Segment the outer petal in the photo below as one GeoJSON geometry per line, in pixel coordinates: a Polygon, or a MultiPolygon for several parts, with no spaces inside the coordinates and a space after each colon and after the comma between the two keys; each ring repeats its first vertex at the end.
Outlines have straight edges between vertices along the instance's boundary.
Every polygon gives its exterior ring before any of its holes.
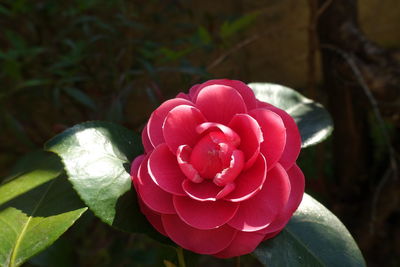
{"type": "Polygon", "coordinates": [[[162,215],[162,220],[164,228],[168,236],[177,244],[184,248],[200,254],[214,254],[219,252],[229,246],[236,234],[237,230],[225,225],[215,229],[204,230],[200,230],[192,227],[183,222],[177,215],[162,215]]]}
{"type": "Polygon", "coordinates": [[[191,88],[191,93],[193,90],[193,99],[194,101],[197,97],[198,93],[202,90],[202,88],[212,85],[223,85],[231,87],[238,91],[239,93],[242,97],[246,105],[249,110],[255,108],[256,106],[256,98],[252,89],[242,82],[237,80],[221,79],[216,79],[214,80],[210,80],[200,85],[192,90],[191,88]]]}
{"type": "Polygon", "coordinates": [[[292,117],[285,111],[274,106],[260,101],[258,101],[258,106],[266,108],[276,113],[281,117],[286,128],[286,144],[283,153],[279,162],[286,170],[290,168],[295,162],[300,152],[301,146],[301,137],[296,123],[292,117]]]}
{"type": "Polygon", "coordinates": [[[131,174],[131,179],[135,187],[135,190],[137,187],[138,177],[138,173],[140,166],[142,163],[145,157],[145,155],[138,155],[133,161],[131,165],[130,176],[131,174]]]}
{"type": "Polygon", "coordinates": [[[287,203],[283,210],[268,227],[259,231],[261,233],[268,234],[281,231],[289,221],[294,211],[297,209],[301,202],[304,192],[305,183],[304,176],[300,168],[295,164],[287,171],[291,185],[291,190],[288,202],[287,203]]]}
{"type": "Polygon", "coordinates": [[[154,182],[150,176],[147,168],[148,156],[140,166],[137,185],[139,195],[140,195],[141,199],[148,207],[154,211],[161,213],[172,214],[176,214],[175,209],[173,204],[172,195],[168,193],[163,190],[156,184],[154,182]]]}
{"type": "Polygon", "coordinates": [[[233,203],[222,200],[216,201],[197,201],[187,197],[173,196],[173,202],[178,215],[184,222],[193,227],[199,229],[213,229],[219,227],[229,221],[235,214],[238,208],[238,203],[233,203]]]}
{"type": "Polygon", "coordinates": [[[264,239],[264,235],[256,232],[241,232],[239,230],[231,244],[225,249],[219,253],[212,255],[219,258],[229,258],[238,256],[248,254],[254,251],[259,244],[264,239]]]}
{"type": "Polygon", "coordinates": [[[272,169],[281,157],[283,152],[285,148],[286,140],[286,129],[284,124],[280,116],[273,112],[269,110],[265,109],[254,109],[249,112],[249,115],[256,119],[261,128],[263,134],[264,140],[260,146],[260,151],[265,155],[267,162],[268,168],[272,169]]]}
{"type": "Polygon", "coordinates": [[[230,87],[221,85],[211,85],[206,87],[199,91],[196,102],[196,106],[201,110],[204,115],[209,121],[218,123],[227,124],[235,114],[240,113],[246,113],[247,109],[242,97],[236,90],[230,87]]]}
{"type": "Polygon", "coordinates": [[[166,232],[163,226],[161,219],[161,215],[155,212],[150,209],[139,199],[139,203],[141,212],[145,215],[146,218],[155,229],[162,234],[166,236],[167,236],[166,232]]]}
{"type": "Polygon", "coordinates": [[[154,151],[151,154],[148,161],[148,165],[147,165],[150,176],[154,182],[156,184],[162,189],[167,192],[176,195],[186,195],[181,186],[184,179],[186,179],[185,175],[182,172],[179,167],[175,156],[171,152],[165,143],[156,147],[154,151]]]}
{"type": "Polygon", "coordinates": [[[243,201],[251,197],[255,194],[260,191],[265,181],[267,172],[267,166],[266,161],[263,155],[259,154],[257,159],[251,168],[243,172],[236,178],[235,182],[236,186],[234,190],[223,199],[234,202],[238,202],[243,201]]]}
{"type": "Polygon", "coordinates": [[[201,112],[196,108],[192,106],[182,105],[171,110],[167,116],[164,123],[163,128],[163,132],[165,140],[172,153],[176,154],[177,150],[180,145],[188,145],[192,148],[194,146],[199,137],[199,135],[196,130],[197,126],[205,121],[205,119],[201,112]]]}
{"type": "Polygon", "coordinates": [[[181,92],[177,94],[176,98],[182,98],[190,101],[190,96],[184,93],[181,92]]]}
{"type": "Polygon", "coordinates": [[[262,131],[259,125],[255,119],[250,116],[246,114],[235,114],[229,124],[230,129],[231,128],[240,136],[241,140],[240,146],[238,148],[244,152],[246,164],[245,162],[244,170],[248,168],[254,163],[257,158],[260,151],[260,145],[263,141],[262,131]]]}
{"type": "Polygon", "coordinates": [[[176,107],[182,105],[193,105],[192,102],[182,98],[175,98],[166,101],[161,104],[151,115],[147,125],[147,131],[151,144],[155,147],[160,144],[164,142],[164,139],[162,129],[163,124],[166,117],[171,110],[176,107]]]}
{"type": "Polygon", "coordinates": [[[146,125],[142,131],[141,137],[142,135],[142,141],[144,148],[144,149],[146,153],[150,153],[154,148],[154,147],[151,142],[149,138],[148,132],[147,129],[147,123],[146,125]]]}
{"type": "Polygon", "coordinates": [[[260,230],[268,226],[282,210],[288,201],[290,190],[290,185],[288,176],[286,172],[280,164],[276,164],[275,168],[274,168],[267,173],[267,177],[262,190],[253,197],[248,200],[241,202],[240,206],[232,220],[227,223],[236,229],[247,232],[252,232],[260,230]]]}

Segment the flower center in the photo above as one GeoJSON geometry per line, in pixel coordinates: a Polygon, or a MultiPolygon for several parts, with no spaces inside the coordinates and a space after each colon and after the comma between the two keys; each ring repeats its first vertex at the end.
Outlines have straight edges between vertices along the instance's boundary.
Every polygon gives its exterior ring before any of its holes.
{"type": "Polygon", "coordinates": [[[232,152],[237,148],[226,139],[223,133],[214,131],[208,134],[203,137],[194,147],[190,157],[190,161],[193,166],[198,172],[200,176],[206,179],[214,179],[216,175],[224,169],[228,167],[231,160],[232,152]]]}

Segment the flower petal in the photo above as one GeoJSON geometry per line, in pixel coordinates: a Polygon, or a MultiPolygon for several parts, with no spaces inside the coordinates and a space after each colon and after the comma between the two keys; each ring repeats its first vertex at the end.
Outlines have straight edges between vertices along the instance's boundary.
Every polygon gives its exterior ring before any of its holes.
{"type": "Polygon", "coordinates": [[[178,165],[176,157],[172,154],[167,145],[165,143],[156,147],[154,151],[151,154],[148,161],[148,171],[152,179],[160,188],[169,193],[176,195],[186,195],[181,186],[184,179],[186,179],[185,175],[183,174],[178,165]]]}
{"type": "Polygon", "coordinates": [[[295,164],[287,171],[289,177],[291,188],[290,195],[288,201],[283,210],[268,227],[259,231],[264,234],[267,234],[281,231],[289,221],[293,213],[297,209],[301,202],[304,192],[305,183],[304,176],[300,168],[295,164]]]}
{"type": "Polygon", "coordinates": [[[233,129],[241,138],[241,142],[238,149],[242,150],[245,156],[245,162],[244,170],[248,168],[253,164],[257,158],[260,151],[260,145],[263,141],[263,136],[259,125],[255,119],[250,116],[246,114],[235,114],[229,124],[229,127],[233,129]]]}
{"type": "Polygon", "coordinates": [[[187,193],[188,196],[195,200],[200,201],[215,201],[217,200],[217,196],[223,188],[216,185],[210,180],[204,180],[203,182],[199,183],[192,182],[191,180],[187,179],[185,181],[184,179],[182,186],[183,190],[187,193]]]}
{"type": "Polygon", "coordinates": [[[274,168],[267,173],[267,178],[261,191],[251,198],[245,201],[240,202],[240,206],[234,217],[227,223],[236,229],[247,232],[252,232],[260,230],[268,226],[282,210],[288,201],[290,190],[290,185],[288,176],[285,170],[279,163],[274,168]]]}
{"type": "Polygon", "coordinates": [[[167,236],[166,232],[163,226],[161,219],[161,215],[153,211],[149,208],[141,201],[139,199],[139,204],[141,212],[145,215],[146,218],[149,222],[156,230],[162,234],[162,235],[167,236]]]}
{"type": "Polygon", "coordinates": [[[201,112],[196,108],[192,106],[184,105],[176,107],[170,111],[165,120],[163,127],[163,132],[165,140],[172,153],[176,154],[177,150],[180,145],[188,145],[191,147],[193,147],[200,136],[197,132],[196,129],[197,126],[205,121],[205,119],[201,112]]]}
{"type": "Polygon", "coordinates": [[[240,202],[245,200],[251,197],[255,194],[260,191],[263,185],[266,178],[267,168],[266,160],[262,154],[259,154],[257,159],[253,165],[248,170],[244,171],[235,179],[236,188],[223,199],[234,202],[240,202]]]}
{"type": "Polygon", "coordinates": [[[223,200],[213,201],[198,201],[188,197],[173,196],[173,202],[178,215],[184,222],[193,227],[199,229],[213,229],[219,227],[229,221],[235,214],[239,206],[238,203],[227,202],[223,200]]]}
{"type": "Polygon", "coordinates": [[[248,254],[254,251],[259,244],[264,239],[264,235],[257,232],[244,232],[238,231],[238,232],[230,245],[226,248],[220,252],[213,255],[214,256],[220,258],[229,258],[243,255],[248,254]]]}
{"type": "Polygon", "coordinates": [[[232,145],[237,146],[239,145],[241,141],[239,135],[236,133],[230,128],[222,124],[210,122],[206,122],[201,124],[196,129],[199,134],[202,134],[208,131],[213,131],[211,130],[217,129],[221,131],[225,136],[228,142],[230,142],[232,145]]]}
{"type": "Polygon", "coordinates": [[[147,168],[148,156],[143,162],[140,167],[138,175],[138,180],[137,184],[138,192],[140,196],[142,201],[151,209],[156,212],[170,214],[176,214],[175,209],[173,204],[172,195],[168,193],[163,190],[156,184],[154,182],[150,176],[147,168]]]}
{"type": "Polygon", "coordinates": [[[246,113],[247,109],[242,97],[236,90],[230,87],[222,85],[210,85],[200,90],[196,101],[196,105],[201,111],[204,115],[209,121],[224,124],[228,124],[232,117],[233,116],[238,113],[246,113]]]}
{"type": "Polygon", "coordinates": [[[148,122],[147,127],[147,131],[151,144],[155,147],[160,144],[164,142],[162,127],[168,113],[174,108],[181,105],[193,105],[192,102],[182,98],[175,98],[166,101],[161,104],[151,115],[148,122]]]}
{"type": "Polygon", "coordinates": [[[182,92],[181,92],[177,94],[176,98],[182,98],[190,101],[190,96],[182,92]]]}
{"type": "Polygon", "coordinates": [[[136,190],[137,186],[138,178],[138,173],[140,166],[142,163],[145,157],[145,155],[138,155],[133,161],[131,165],[130,176],[131,174],[131,179],[136,190]]]}
{"type": "Polygon", "coordinates": [[[142,131],[141,138],[142,136],[142,141],[144,148],[144,149],[146,153],[150,153],[154,148],[154,147],[151,142],[149,138],[148,132],[147,129],[147,123],[146,125],[142,131]]]}
{"type": "Polygon", "coordinates": [[[200,254],[214,254],[219,252],[229,246],[236,234],[236,230],[226,225],[220,227],[215,229],[204,230],[200,230],[192,227],[183,222],[177,215],[162,215],[162,220],[164,228],[167,234],[175,243],[184,248],[200,254]]]}
{"type": "Polygon", "coordinates": [[[263,135],[264,142],[262,142],[260,146],[260,151],[265,155],[267,162],[268,169],[272,169],[281,157],[283,152],[285,148],[286,140],[286,129],[284,124],[280,116],[273,112],[267,109],[254,109],[248,113],[255,119],[256,119],[261,128],[263,135]]]}
{"type": "Polygon", "coordinates": [[[192,95],[193,95],[192,99],[194,100],[196,99],[199,92],[205,87],[212,85],[222,85],[231,87],[235,89],[242,97],[246,105],[249,110],[255,108],[256,108],[256,98],[252,89],[242,82],[237,80],[221,79],[213,79],[215,80],[210,80],[195,87],[195,86],[191,88],[192,95]]]}
{"type": "Polygon", "coordinates": [[[301,146],[301,137],[296,123],[292,117],[285,111],[274,106],[260,101],[258,101],[258,106],[261,107],[266,108],[274,112],[280,116],[285,126],[286,130],[286,143],[285,148],[279,161],[279,162],[286,170],[290,168],[295,162],[300,152],[301,146]]]}

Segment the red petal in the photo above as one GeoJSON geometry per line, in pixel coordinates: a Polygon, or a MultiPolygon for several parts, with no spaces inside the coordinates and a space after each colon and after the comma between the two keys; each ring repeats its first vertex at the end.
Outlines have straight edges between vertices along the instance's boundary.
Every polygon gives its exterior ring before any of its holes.
{"type": "Polygon", "coordinates": [[[237,231],[229,226],[225,225],[215,229],[204,230],[200,230],[192,227],[183,222],[177,215],[162,215],[162,222],[167,234],[175,243],[184,248],[200,254],[214,254],[219,252],[226,248],[231,243],[235,236],[237,231]]]}
{"type": "Polygon", "coordinates": [[[290,180],[291,188],[289,199],[286,205],[283,210],[275,219],[269,226],[264,229],[260,230],[260,232],[265,234],[269,233],[278,232],[282,230],[289,221],[293,213],[297,209],[301,202],[304,192],[305,183],[304,176],[300,168],[295,164],[287,171],[290,180]]]}
{"type": "Polygon", "coordinates": [[[234,202],[239,202],[248,199],[261,190],[262,187],[266,178],[267,168],[266,161],[263,155],[259,154],[257,159],[253,166],[247,170],[243,172],[235,179],[236,189],[234,190],[223,199],[234,202]]]}
{"type": "Polygon", "coordinates": [[[269,110],[265,109],[256,109],[249,112],[252,117],[256,119],[261,128],[263,134],[264,140],[260,146],[260,151],[265,155],[267,162],[268,168],[271,170],[281,157],[283,152],[285,148],[286,140],[286,129],[284,124],[280,116],[273,112],[269,110]]]}
{"type": "Polygon", "coordinates": [[[209,121],[218,123],[227,124],[235,114],[240,113],[246,113],[247,109],[242,97],[236,90],[230,87],[221,85],[210,85],[200,90],[196,101],[196,105],[201,111],[204,115],[209,121]]]}
{"type": "Polygon", "coordinates": [[[237,146],[239,145],[241,141],[239,135],[234,132],[233,130],[226,126],[218,123],[209,122],[205,122],[198,126],[196,130],[199,134],[203,134],[205,132],[209,130],[212,131],[213,129],[217,129],[221,131],[225,136],[228,142],[230,142],[233,146],[237,146]]]}
{"type": "Polygon", "coordinates": [[[139,200],[140,209],[143,214],[144,214],[146,218],[155,229],[159,232],[165,236],[167,236],[161,220],[161,215],[157,213],[156,213],[147,207],[143,202],[139,200]]]}
{"type": "Polygon", "coordinates": [[[139,168],[141,164],[145,157],[144,155],[138,155],[133,161],[131,165],[130,176],[131,174],[131,179],[135,187],[136,188],[137,188],[138,176],[138,174],[139,168]]]}
{"type": "Polygon", "coordinates": [[[260,143],[263,142],[263,138],[262,133],[260,127],[255,119],[250,116],[246,114],[236,114],[229,123],[229,127],[233,129],[241,138],[241,143],[238,149],[242,150],[245,156],[246,163],[245,164],[244,169],[248,168],[254,163],[257,158],[260,151],[260,143]]]}
{"type": "Polygon", "coordinates": [[[186,179],[185,175],[183,174],[178,165],[176,157],[172,154],[167,145],[165,143],[156,147],[155,149],[151,154],[148,161],[148,171],[150,176],[153,180],[160,188],[169,193],[176,195],[186,195],[181,186],[184,179],[186,179]]]}
{"type": "Polygon", "coordinates": [[[185,180],[184,180],[182,185],[183,189],[187,194],[190,197],[195,200],[200,201],[213,201],[217,200],[217,196],[218,194],[222,189],[222,188],[216,185],[210,180],[205,180],[201,183],[197,183],[193,182],[188,179],[187,179],[185,180]]]}
{"type": "Polygon", "coordinates": [[[185,105],[181,105],[171,110],[167,116],[164,123],[163,128],[163,132],[165,140],[172,153],[176,154],[177,150],[180,145],[188,145],[191,147],[193,147],[200,136],[197,132],[196,129],[197,126],[205,121],[205,119],[201,112],[195,107],[185,105]]]}
{"type": "Polygon", "coordinates": [[[247,232],[251,232],[260,230],[268,226],[282,210],[288,201],[290,190],[290,185],[288,176],[286,172],[280,164],[276,164],[274,168],[267,173],[267,178],[261,191],[251,198],[240,203],[240,206],[236,214],[228,224],[236,229],[247,232]]]}
{"type": "Polygon", "coordinates": [[[244,102],[249,110],[255,108],[256,108],[256,99],[254,93],[251,88],[242,82],[237,80],[220,79],[216,79],[214,80],[210,80],[200,85],[199,85],[192,90],[191,88],[191,91],[193,91],[193,98],[191,99],[195,100],[198,94],[202,89],[203,88],[212,85],[222,85],[231,87],[235,89],[242,97],[244,101],[244,102]]]}
{"type": "Polygon", "coordinates": [[[147,123],[146,125],[142,131],[142,141],[144,148],[144,149],[146,153],[150,153],[154,148],[149,138],[147,130],[147,123]]]}
{"type": "Polygon", "coordinates": [[[147,169],[147,165],[148,159],[146,158],[143,162],[140,167],[137,184],[138,192],[140,196],[142,201],[151,209],[156,212],[163,213],[172,214],[176,214],[175,209],[173,204],[172,195],[168,193],[163,190],[156,184],[154,182],[150,176],[147,169]]]}
{"type": "Polygon", "coordinates": [[[227,248],[220,252],[213,255],[214,256],[220,258],[229,258],[243,255],[248,254],[254,251],[259,244],[264,239],[264,235],[256,232],[241,232],[239,230],[232,242],[227,248]]]}
{"type": "Polygon", "coordinates": [[[184,93],[181,92],[177,94],[176,98],[182,98],[190,101],[190,99],[189,95],[188,95],[184,93]]]}
{"type": "Polygon", "coordinates": [[[182,98],[175,98],[164,102],[152,113],[148,122],[147,126],[147,130],[150,141],[154,147],[164,142],[162,127],[168,113],[174,108],[181,105],[193,105],[192,102],[182,98]]]}
{"type": "Polygon", "coordinates": [[[229,221],[235,214],[238,208],[239,204],[221,200],[217,201],[198,201],[188,197],[173,196],[173,202],[177,213],[182,220],[189,225],[195,228],[204,230],[207,229],[213,229],[219,227],[229,221]]]}
{"type": "Polygon", "coordinates": [[[190,162],[190,155],[192,151],[192,150],[189,146],[185,145],[182,145],[178,147],[177,152],[177,158],[178,164],[181,170],[189,180],[193,181],[195,183],[199,183],[203,181],[204,179],[199,175],[198,171],[194,168],[192,164],[188,163],[190,162]]]}
{"type": "Polygon", "coordinates": [[[287,112],[272,105],[259,101],[258,104],[260,106],[268,109],[274,112],[280,116],[285,126],[286,130],[286,143],[285,148],[279,162],[286,170],[290,168],[295,162],[300,152],[301,146],[301,137],[296,123],[294,120],[287,112]]]}

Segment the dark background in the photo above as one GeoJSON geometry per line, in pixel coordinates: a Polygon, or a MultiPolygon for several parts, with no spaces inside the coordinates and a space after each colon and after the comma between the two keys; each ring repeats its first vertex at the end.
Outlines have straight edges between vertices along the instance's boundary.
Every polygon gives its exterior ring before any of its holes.
{"type": "MultiPolygon", "coordinates": [[[[145,1],[111,0],[107,1],[95,0],[47,1],[43,0],[0,0],[0,177],[5,177],[14,163],[26,153],[41,148],[44,142],[56,134],[77,123],[89,120],[109,120],[139,131],[143,126],[152,110],[165,100],[189,89],[191,85],[213,78],[239,79],[245,82],[273,82],[292,87],[307,96],[324,104],[332,114],[335,126],[334,135],[321,145],[301,151],[300,162],[308,180],[306,190],[333,211],[347,226],[361,248],[369,266],[400,266],[400,194],[399,163],[400,136],[399,132],[400,76],[400,2],[396,0],[281,0],[231,0],[211,1],[189,0],[151,0],[145,1]]],[[[162,259],[176,260],[169,250],[140,235],[127,235],[112,230],[90,215],[86,215],[52,247],[25,265],[42,266],[158,266],[162,259]]],[[[200,264],[232,266],[232,261],[215,261],[205,258],[196,259],[200,264]]],[[[251,258],[245,257],[243,264],[255,264],[251,258]]]]}

